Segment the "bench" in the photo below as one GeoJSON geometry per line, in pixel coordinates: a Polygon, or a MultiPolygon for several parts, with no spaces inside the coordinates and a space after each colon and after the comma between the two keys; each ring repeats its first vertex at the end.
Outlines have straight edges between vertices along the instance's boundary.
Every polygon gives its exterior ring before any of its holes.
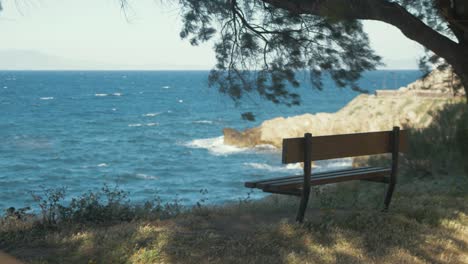
{"type": "Polygon", "coordinates": [[[256,181],[246,182],[245,186],[249,188],[258,188],[265,192],[288,195],[292,195],[301,197],[299,208],[296,219],[299,223],[303,221],[305,212],[309,198],[310,190],[311,186],[314,186],[356,180],[361,180],[385,183],[388,184],[384,202],[384,211],[388,210],[397,179],[399,152],[405,152],[407,147],[406,131],[400,131],[400,127],[394,127],[392,131],[373,132],[312,137],[312,134],[306,133],[302,138],[289,138],[283,139],[282,162],[284,164],[304,162],[303,175],[290,176],[256,181]],[[318,173],[312,175],[312,161],[361,156],[376,155],[386,153],[391,153],[391,165],[387,167],[366,167],[343,169],[318,173]]]}

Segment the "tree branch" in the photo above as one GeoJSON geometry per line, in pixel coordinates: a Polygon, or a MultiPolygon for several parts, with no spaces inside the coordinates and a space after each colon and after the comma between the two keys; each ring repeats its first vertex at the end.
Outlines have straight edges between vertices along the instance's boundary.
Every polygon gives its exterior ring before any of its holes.
{"type": "Polygon", "coordinates": [[[355,19],[381,21],[392,25],[400,29],[405,36],[419,43],[445,59],[451,64],[456,62],[461,53],[463,54],[463,48],[457,43],[428,26],[401,6],[395,3],[383,0],[298,0],[294,1],[276,0],[260,0],[278,8],[284,9],[299,15],[307,14],[344,20],[355,19]]]}

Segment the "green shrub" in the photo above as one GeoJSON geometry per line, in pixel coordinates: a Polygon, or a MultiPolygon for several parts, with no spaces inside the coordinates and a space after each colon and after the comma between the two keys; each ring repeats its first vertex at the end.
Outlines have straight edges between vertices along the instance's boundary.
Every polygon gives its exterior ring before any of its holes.
{"type": "MultiPolygon", "coordinates": [[[[116,185],[112,188],[105,184],[99,191],[90,191],[78,197],[72,198],[69,203],[65,203],[66,197],[66,187],[54,188],[44,188],[40,194],[30,192],[40,211],[36,216],[41,224],[48,226],[54,226],[65,223],[82,223],[109,224],[132,221],[136,219],[151,220],[173,217],[181,213],[183,208],[180,204],[178,198],[171,202],[164,202],[158,197],[151,201],[148,201],[142,205],[132,204],[128,198],[129,193],[120,189],[116,185]]],[[[11,207],[3,219],[8,219],[15,215],[22,216],[29,207],[18,211],[11,207]]]]}
{"type": "Polygon", "coordinates": [[[459,150],[461,154],[462,162],[464,165],[464,169],[466,174],[468,175],[468,106],[465,106],[463,113],[457,125],[456,138],[456,143],[459,148],[459,150]]]}
{"type": "Polygon", "coordinates": [[[434,175],[449,175],[451,172],[460,170],[464,165],[464,154],[466,160],[468,149],[466,127],[468,123],[466,121],[467,117],[466,104],[461,103],[457,104],[449,104],[439,111],[431,113],[433,121],[427,128],[419,129],[409,128],[409,151],[406,156],[404,164],[404,169],[411,175],[418,177],[422,177],[434,175]]]}

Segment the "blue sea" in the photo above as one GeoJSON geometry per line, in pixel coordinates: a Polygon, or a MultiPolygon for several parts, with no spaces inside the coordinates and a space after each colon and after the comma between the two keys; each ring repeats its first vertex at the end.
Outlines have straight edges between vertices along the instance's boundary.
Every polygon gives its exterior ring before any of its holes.
{"type": "MultiPolygon", "coordinates": [[[[0,78],[0,209],[33,205],[30,192],[40,193],[42,188],[66,187],[68,197],[77,196],[91,190],[98,190],[105,184],[118,187],[129,192],[131,201],[136,203],[160,197],[165,201],[179,200],[181,204],[192,205],[202,200],[211,205],[246,198],[250,190],[243,186],[244,181],[271,177],[273,175],[293,175],[301,172],[300,166],[282,166],[279,151],[270,146],[262,146],[252,149],[246,149],[223,145],[222,129],[226,127],[242,129],[259,125],[262,121],[280,116],[286,117],[308,113],[337,111],[359,94],[348,89],[337,88],[330,79],[324,79],[324,91],[316,91],[306,84],[297,90],[302,96],[302,105],[295,107],[278,106],[250,95],[239,106],[207,84],[208,71],[2,71],[0,78]],[[255,112],[256,122],[243,121],[240,115],[245,112],[255,112]]],[[[376,71],[366,73],[360,81],[360,85],[371,92],[381,88],[394,89],[406,85],[422,76],[419,71],[376,71]]],[[[320,169],[326,170],[334,166],[343,166],[344,161],[319,164],[320,169]]],[[[263,193],[256,191],[249,195],[255,198],[263,197],[263,193]]]]}

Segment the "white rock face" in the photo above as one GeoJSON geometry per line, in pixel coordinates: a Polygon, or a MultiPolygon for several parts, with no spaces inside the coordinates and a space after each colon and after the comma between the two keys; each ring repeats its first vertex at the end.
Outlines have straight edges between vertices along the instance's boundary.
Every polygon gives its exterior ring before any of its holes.
{"type": "Polygon", "coordinates": [[[377,90],[376,95],[381,97],[386,96],[392,96],[404,94],[414,95],[422,97],[461,97],[465,96],[465,91],[461,85],[459,80],[450,68],[443,71],[435,70],[429,74],[426,78],[418,80],[408,85],[397,90],[377,90]]]}
{"type": "MultiPolygon", "coordinates": [[[[327,113],[307,114],[290,117],[279,117],[265,121],[258,127],[245,130],[241,132],[228,128],[224,129],[224,143],[244,147],[253,147],[257,145],[268,144],[281,148],[282,138],[301,137],[306,133],[311,133],[316,136],[325,135],[390,130],[393,126],[408,127],[424,127],[430,124],[433,118],[430,113],[437,110],[450,103],[459,102],[463,97],[443,96],[422,96],[418,93],[412,91],[419,91],[427,82],[418,80],[396,93],[391,91],[393,96],[359,95],[343,108],[335,113],[327,113]]],[[[437,80],[442,80],[443,76],[435,73],[426,80],[432,80],[437,84],[437,80]]],[[[448,93],[441,88],[439,93],[448,93]]]]}

